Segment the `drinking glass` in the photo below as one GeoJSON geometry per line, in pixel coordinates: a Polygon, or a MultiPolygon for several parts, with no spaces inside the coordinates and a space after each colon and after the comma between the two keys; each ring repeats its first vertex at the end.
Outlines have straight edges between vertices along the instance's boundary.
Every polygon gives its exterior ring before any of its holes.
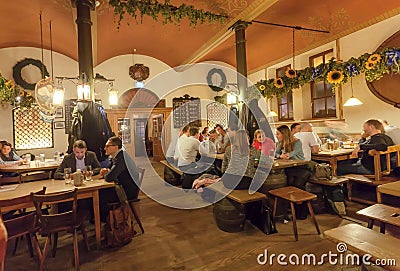
{"type": "Polygon", "coordinates": [[[92,181],[92,174],[93,176],[92,166],[88,165],[90,166],[86,166],[86,169],[84,174],[85,176],[85,180],[88,181],[92,181]]]}
{"type": "Polygon", "coordinates": [[[65,183],[67,184],[71,184],[71,168],[64,168],[64,175],[65,183]]]}

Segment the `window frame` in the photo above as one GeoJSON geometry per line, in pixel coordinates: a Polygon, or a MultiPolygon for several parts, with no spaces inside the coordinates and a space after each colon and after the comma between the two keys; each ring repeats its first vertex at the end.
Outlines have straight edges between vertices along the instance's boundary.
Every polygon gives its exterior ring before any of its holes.
{"type": "MultiPolygon", "coordinates": [[[[278,121],[287,121],[294,120],[294,113],[293,111],[291,116],[289,110],[289,105],[290,103],[293,109],[293,94],[291,89],[284,97],[286,97],[286,103],[282,103],[282,98],[277,98],[278,112],[278,121]],[[283,117],[281,107],[282,105],[286,105],[287,107],[287,111],[288,117],[283,117]],[[291,99],[289,99],[289,96],[291,96],[291,99]]],[[[291,68],[291,64],[287,64],[289,65],[283,66],[281,67],[276,69],[276,78],[284,76],[287,68],[291,68]]]]}
{"type": "MultiPolygon", "coordinates": [[[[322,81],[324,88],[324,96],[321,96],[317,98],[315,97],[314,96],[316,86],[316,82],[311,81],[310,85],[311,95],[312,114],[312,119],[330,118],[334,117],[333,118],[337,117],[337,113],[336,106],[335,107],[335,113],[333,114],[329,114],[328,111],[328,98],[334,98],[336,104],[336,95],[332,90],[332,95],[328,95],[328,90],[331,85],[331,84],[325,81],[322,81]],[[325,110],[325,114],[321,115],[316,115],[314,110],[315,106],[315,101],[320,100],[324,99],[325,110]]],[[[329,49],[329,50],[324,51],[315,55],[310,56],[309,59],[309,63],[310,67],[314,67],[314,59],[315,59],[322,56],[322,63],[326,64],[329,60],[330,59],[326,59],[326,55],[331,54],[333,55],[333,49],[329,49]]],[[[322,82],[317,82],[320,83],[322,82]]]]}

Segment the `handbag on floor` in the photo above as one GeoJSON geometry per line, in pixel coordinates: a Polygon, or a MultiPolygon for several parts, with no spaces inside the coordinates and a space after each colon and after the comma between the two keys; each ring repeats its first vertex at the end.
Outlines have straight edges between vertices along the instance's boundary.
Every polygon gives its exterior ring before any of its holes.
{"type": "Polygon", "coordinates": [[[134,235],[133,221],[131,217],[127,208],[119,203],[110,203],[109,206],[109,215],[107,220],[106,231],[106,242],[108,247],[120,247],[130,243],[134,235]]]}
{"type": "Polygon", "coordinates": [[[252,204],[251,203],[246,206],[247,211],[246,212],[247,218],[250,219],[251,223],[258,228],[263,232],[268,235],[272,234],[277,233],[276,225],[274,220],[273,213],[270,207],[264,204],[260,205],[257,201],[256,203],[252,204]]]}

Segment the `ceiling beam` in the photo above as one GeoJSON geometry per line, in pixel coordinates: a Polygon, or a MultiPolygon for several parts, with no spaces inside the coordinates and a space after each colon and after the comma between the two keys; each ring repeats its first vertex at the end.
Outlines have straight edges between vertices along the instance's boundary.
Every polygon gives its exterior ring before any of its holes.
{"type": "MultiPolygon", "coordinates": [[[[193,55],[186,59],[181,65],[187,64],[191,64],[196,62],[207,55],[207,54],[213,50],[234,34],[234,32],[227,28],[221,30],[196,51],[193,55]]],[[[252,3],[233,19],[229,21],[226,25],[229,27],[235,23],[240,20],[245,21],[250,21],[254,19],[264,12],[279,0],[256,0],[252,3]]]]}

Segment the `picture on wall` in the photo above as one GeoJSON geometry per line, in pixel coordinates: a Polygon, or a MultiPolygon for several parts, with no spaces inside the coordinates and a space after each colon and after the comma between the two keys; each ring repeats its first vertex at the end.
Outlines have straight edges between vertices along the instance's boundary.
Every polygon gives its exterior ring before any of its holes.
{"type": "Polygon", "coordinates": [[[62,118],[64,117],[63,112],[63,107],[60,107],[56,108],[55,114],[55,118],[62,118]]]}
{"type": "Polygon", "coordinates": [[[58,121],[54,122],[54,129],[65,129],[65,122],[63,121],[58,121]]]}

